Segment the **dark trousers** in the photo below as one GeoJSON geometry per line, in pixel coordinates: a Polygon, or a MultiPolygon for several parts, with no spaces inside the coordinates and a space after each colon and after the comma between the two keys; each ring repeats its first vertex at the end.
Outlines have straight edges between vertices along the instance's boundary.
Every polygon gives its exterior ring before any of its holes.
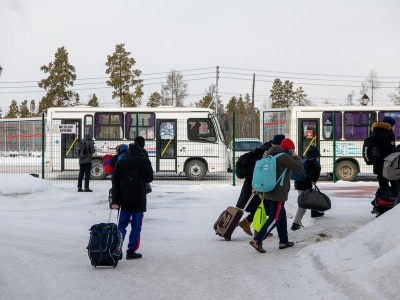
{"type": "Polygon", "coordinates": [[[129,237],[129,241],[127,249],[135,251],[139,248],[140,244],[140,236],[142,224],[143,216],[143,212],[139,212],[123,211],[121,210],[120,218],[119,219],[118,228],[121,232],[124,240],[127,231],[126,228],[131,222],[131,231],[129,237]]]}
{"type": "Polygon", "coordinates": [[[284,202],[282,202],[267,200],[269,202],[270,210],[268,219],[254,239],[258,241],[258,242],[262,242],[273,229],[277,226],[278,236],[281,243],[287,243],[288,241],[287,222],[286,213],[284,205],[284,202]]]}
{"type": "Polygon", "coordinates": [[[382,175],[377,175],[378,179],[379,187],[382,188],[389,187],[389,182],[392,187],[396,189],[397,187],[396,181],[390,181],[387,179],[382,175]]]}
{"type": "Polygon", "coordinates": [[[89,183],[91,170],[92,164],[90,163],[83,163],[81,164],[80,165],[80,170],[78,180],[78,187],[82,188],[82,182],[84,176],[85,178],[85,188],[89,188],[89,183]]]}

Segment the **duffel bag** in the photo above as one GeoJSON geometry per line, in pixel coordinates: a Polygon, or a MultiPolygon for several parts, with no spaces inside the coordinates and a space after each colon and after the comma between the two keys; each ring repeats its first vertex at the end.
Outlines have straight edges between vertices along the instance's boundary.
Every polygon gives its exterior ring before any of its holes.
{"type": "Polygon", "coordinates": [[[298,206],[301,208],[314,210],[319,211],[325,211],[331,209],[331,202],[329,197],[320,191],[318,187],[314,184],[314,188],[312,188],[303,192],[304,193],[298,196],[298,206]]]}
{"type": "Polygon", "coordinates": [[[375,207],[385,207],[392,208],[394,205],[394,201],[395,203],[398,194],[397,190],[392,187],[388,187],[386,188],[378,188],[375,195],[374,204],[375,207]]]}

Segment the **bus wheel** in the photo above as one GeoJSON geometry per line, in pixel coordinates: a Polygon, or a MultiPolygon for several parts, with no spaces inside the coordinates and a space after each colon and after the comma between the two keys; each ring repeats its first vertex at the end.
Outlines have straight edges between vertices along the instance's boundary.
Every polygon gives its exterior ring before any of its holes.
{"type": "Polygon", "coordinates": [[[198,160],[191,160],[186,164],[185,171],[186,176],[191,180],[201,180],[205,177],[207,170],[205,165],[202,161],[198,160]]]}
{"type": "Polygon", "coordinates": [[[91,174],[90,178],[94,180],[100,180],[104,179],[107,175],[108,174],[104,172],[103,161],[98,159],[94,159],[92,162],[91,174]]]}
{"type": "Polygon", "coordinates": [[[358,171],[357,172],[358,169],[355,163],[351,161],[347,160],[343,160],[338,163],[336,169],[336,175],[338,180],[352,181],[356,178],[358,171]]]}

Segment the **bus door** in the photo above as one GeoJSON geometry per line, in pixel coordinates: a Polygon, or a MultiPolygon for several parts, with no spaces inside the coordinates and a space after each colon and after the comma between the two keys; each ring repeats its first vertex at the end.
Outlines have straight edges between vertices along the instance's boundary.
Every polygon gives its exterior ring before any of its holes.
{"type": "Polygon", "coordinates": [[[62,120],[62,124],[74,124],[76,128],[76,132],[73,134],[61,134],[61,171],[74,170],[79,170],[79,161],[75,153],[75,148],[76,144],[81,138],[81,120],[62,120]]]}
{"type": "Polygon", "coordinates": [[[320,139],[319,134],[319,119],[298,119],[299,125],[299,136],[298,140],[299,142],[298,149],[298,153],[299,157],[305,157],[310,147],[313,146],[317,147],[319,150],[319,143],[320,139]]]}
{"type": "Polygon", "coordinates": [[[157,120],[156,160],[156,172],[177,172],[177,120],[157,120]]]}

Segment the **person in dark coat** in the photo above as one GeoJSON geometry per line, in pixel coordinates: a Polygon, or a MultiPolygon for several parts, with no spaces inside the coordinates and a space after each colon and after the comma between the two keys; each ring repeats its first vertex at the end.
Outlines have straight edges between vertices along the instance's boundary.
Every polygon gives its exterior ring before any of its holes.
{"type": "MultiPolygon", "coordinates": [[[[273,140],[267,142],[260,147],[254,150],[254,159],[248,167],[252,170],[249,172],[250,176],[246,177],[243,184],[239,198],[237,202],[236,207],[240,208],[244,208],[253,191],[252,186],[253,172],[255,167],[256,161],[261,160],[265,152],[269,150],[273,145],[280,145],[283,139],[285,139],[285,135],[279,134],[274,136],[273,140]]],[[[254,215],[258,208],[261,202],[261,198],[256,194],[255,194],[252,201],[246,209],[250,214],[239,222],[239,225],[247,235],[253,236],[251,229],[251,224],[253,221],[254,215]]],[[[264,201],[264,207],[268,216],[269,213],[269,205],[267,201],[264,201]]],[[[255,230],[254,235],[258,234],[255,230]]],[[[272,232],[271,234],[268,236],[272,236],[272,232]]]]}
{"type": "Polygon", "coordinates": [[[266,222],[262,227],[259,232],[249,244],[256,250],[261,253],[265,253],[267,251],[262,248],[263,241],[272,230],[277,227],[279,242],[279,249],[284,249],[288,247],[292,247],[294,243],[288,241],[287,222],[286,213],[284,205],[288,198],[288,194],[290,189],[290,170],[296,173],[300,173],[303,169],[303,165],[301,160],[295,152],[295,144],[289,139],[284,139],[281,144],[281,146],[272,146],[266,154],[274,156],[281,153],[284,154],[276,158],[276,178],[279,178],[283,173],[285,169],[288,169],[284,177],[282,186],[278,183],[273,190],[263,193],[263,197],[269,201],[270,209],[269,217],[266,222]]]}
{"type": "MultiPolygon", "coordinates": [[[[317,147],[313,146],[308,149],[306,156],[307,162],[306,166],[307,178],[303,181],[295,181],[294,186],[300,196],[304,191],[311,189],[313,185],[315,185],[319,178],[321,170],[321,166],[317,158],[321,157],[320,153],[317,147]]],[[[307,209],[302,208],[298,207],[291,229],[294,231],[300,229],[302,226],[301,221],[307,209]]],[[[315,218],[316,217],[320,217],[324,215],[324,213],[312,210],[311,213],[311,217],[315,218]]]]}
{"type": "MultiPolygon", "coordinates": [[[[380,135],[379,142],[380,147],[378,148],[380,155],[377,161],[373,165],[373,172],[378,176],[379,187],[383,188],[388,186],[388,180],[383,176],[383,172],[384,158],[393,153],[396,152],[395,141],[395,135],[393,131],[396,123],[392,117],[386,116],[379,122],[375,122],[371,128],[374,135],[380,135]]],[[[396,181],[390,181],[392,187],[396,188],[396,181]]]]}
{"type": "Polygon", "coordinates": [[[82,157],[79,157],[79,164],[80,168],[77,187],[78,187],[78,192],[92,192],[92,191],[89,187],[90,177],[92,165],[92,157],[95,152],[95,150],[94,143],[90,134],[86,134],[82,140],[85,143],[86,155],[82,157]],[[82,189],[82,185],[83,177],[85,177],[85,184],[84,189],[82,189]]]}
{"type": "Polygon", "coordinates": [[[112,208],[117,209],[121,208],[121,215],[120,213],[118,228],[121,232],[124,240],[127,231],[126,228],[131,222],[131,229],[128,246],[126,254],[126,259],[131,259],[142,258],[141,254],[136,252],[140,244],[140,236],[143,218],[143,214],[146,210],[147,206],[147,201],[145,189],[145,183],[149,183],[153,181],[153,170],[149,159],[145,158],[142,148],[136,143],[129,145],[128,156],[118,161],[115,168],[112,179],[112,208]]]}

